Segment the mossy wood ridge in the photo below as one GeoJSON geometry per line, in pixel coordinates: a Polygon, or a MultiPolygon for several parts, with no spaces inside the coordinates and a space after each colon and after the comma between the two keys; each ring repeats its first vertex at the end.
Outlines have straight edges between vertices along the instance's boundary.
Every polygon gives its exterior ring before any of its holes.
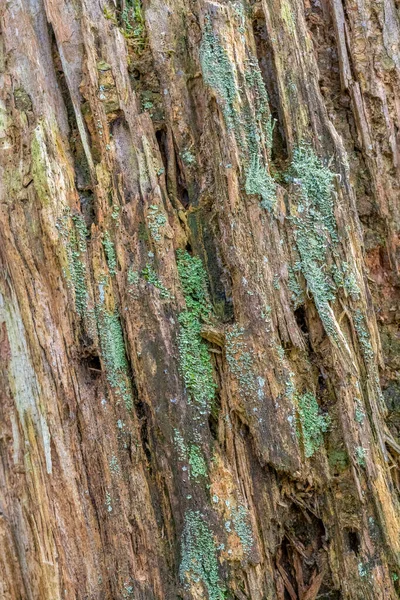
{"type": "Polygon", "coordinates": [[[5,2],[0,9],[0,471],[0,537],[0,597],[9,600],[178,600],[394,600],[400,596],[400,429],[399,138],[400,24],[394,0],[337,0],[327,3],[282,0],[275,2],[159,0],[47,0],[43,2],[5,2]]]}

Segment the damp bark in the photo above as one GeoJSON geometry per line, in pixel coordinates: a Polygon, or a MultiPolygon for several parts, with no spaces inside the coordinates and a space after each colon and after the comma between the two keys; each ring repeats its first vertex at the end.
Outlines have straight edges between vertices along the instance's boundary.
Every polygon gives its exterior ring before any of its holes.
{"type": "Polygon", "coordinates": [[[400,454],[399,307],[399,20],[396,2],[265,0],[255,3],[176,0],[75,0],[14,1],[0,5],[0,530],[2,538],[0,596],[6,600],[117,599],[386,600],[398,597],[400,570],[399,458],[400,454]]]}

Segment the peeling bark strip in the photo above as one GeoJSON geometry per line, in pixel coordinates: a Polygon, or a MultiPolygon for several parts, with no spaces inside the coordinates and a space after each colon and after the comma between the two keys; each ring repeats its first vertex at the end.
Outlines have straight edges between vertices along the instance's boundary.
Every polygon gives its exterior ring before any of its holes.
{"type": "Polygon", "coordinates": [[[0,597],[5,600],[112,599],[391,600],[400,594],[400,406],[399,217],[400,41],[398,8],[393,0],[275,0],[222,2],[173,0],[17,0],[0,4],[0,459],[0,597]]]}

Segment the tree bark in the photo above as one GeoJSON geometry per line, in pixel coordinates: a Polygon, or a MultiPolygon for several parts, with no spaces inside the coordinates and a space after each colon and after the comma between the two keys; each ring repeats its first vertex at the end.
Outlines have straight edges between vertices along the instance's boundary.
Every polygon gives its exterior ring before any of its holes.
{"type": "Polygon", "coordinates": [[[399,308],[399,210],[400,44],[398,7],[395,0],[275,0],[220,2],[205,0],[8,0],[2,0],[0,48],[0,478],[0,596],[6,600],[117,599],[259,600],[390,599],[398,597],[400,569],[399,460],[400,453],[399,308]]]}

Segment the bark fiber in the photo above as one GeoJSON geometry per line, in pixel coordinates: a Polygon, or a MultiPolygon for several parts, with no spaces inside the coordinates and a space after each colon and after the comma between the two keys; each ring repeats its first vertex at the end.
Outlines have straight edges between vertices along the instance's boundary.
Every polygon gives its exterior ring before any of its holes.
{"type": "Polygon", "coordinates": [[[176,600],[323,600],[390,600],[398,597],[400,570],[400,335],[399,278],[400,20],[397,0],[125,0],[0,0],[0,597],[5,600],[176,600]]]}

